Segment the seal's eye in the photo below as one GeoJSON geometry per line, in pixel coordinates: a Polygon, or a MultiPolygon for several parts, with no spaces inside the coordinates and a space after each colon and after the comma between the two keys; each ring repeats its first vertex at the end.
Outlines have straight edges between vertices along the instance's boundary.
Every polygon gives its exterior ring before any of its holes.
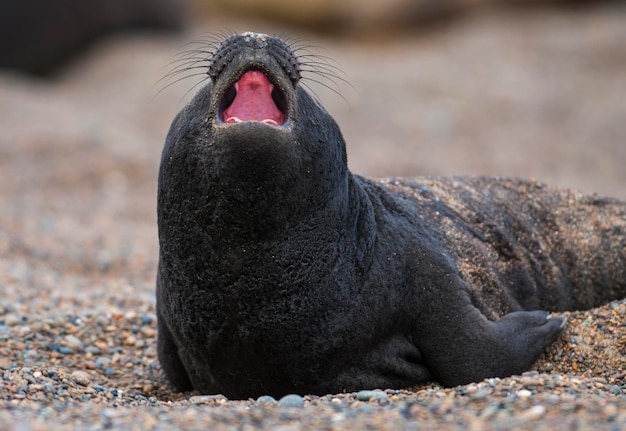
{"type": "Polygon", "coordinates": [[[287,103],[286,96],[278,87],[271,83],[265,74],[258,70],[250,70],[242,75],[240,79],[229,88],[220,103],[221,115],[221,120],[226,123],[232,123],[248,121],[257,121],[275,125],[284,125],[287,112],[287,103]]]}

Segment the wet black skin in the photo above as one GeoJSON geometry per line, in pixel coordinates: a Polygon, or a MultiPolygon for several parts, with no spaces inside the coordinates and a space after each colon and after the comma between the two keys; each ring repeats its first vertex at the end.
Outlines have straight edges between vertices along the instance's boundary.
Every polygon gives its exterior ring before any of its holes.
{"type": "MultiPolygon", "coordinates": [[[[530,183],[491,179],[373,181],[348,172],[345,144],[335,120],[301,87],[297,60],[281,40],[251,33],[234,36],[218,50],[210,69],[211,80],[174,119],[163,152],[159,177],[158,212],[160,255],[157,283],[158,355],[168,380],[181,392],[194,389],[204,394],[221,393],[232,399],[292,393],[321,394],[372,388],[401,388],[434,379],[450,387],[495,376],[506,376],[526,371],[550,343],[560,335],[566,321],[541,310],[561,310],[593,305],[608,299],[597,295],[586,303],[579,301],[574,293],[581,289],[568,271],[572,254],[558,243],[553,251],[537,238],[547,238],[557,222],[547,209],[538,211],[539,224],[520,220],[523,204],[507,204],[535,185],[530,183]],[[279,126],[256,122],[225,124],[220,120],[230,86],[249,69],[262,70],[278,90],[276,97],[288,120],[279,126]],[[473,214],[469,220],[437,193],[435,184],[458,193],[458,203],[473,214]],[[484,268],[484,287],[460,269],[461,261],[469,256],[478,271],[484,268]],[[504,272],[492,265],[494,260],[513,264],[504,272]]],[[[624,258],[624,231],[615,243],[624,258]]],[[[610,295],[624,294],[623,282],[610,295]]],[[[537,196],[549,193],[537,185],[537,196]]]]}

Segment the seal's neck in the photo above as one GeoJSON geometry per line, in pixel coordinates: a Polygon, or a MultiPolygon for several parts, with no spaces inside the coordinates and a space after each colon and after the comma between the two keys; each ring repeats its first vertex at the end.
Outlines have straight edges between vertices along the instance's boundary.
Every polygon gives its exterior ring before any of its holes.
{"type": "MultiPolygon", "coordinates": [[[[332,193],[324,193],[325,199],[321,200],[319,190],[316,194],[310,188],[288,187],[281,192],[277,189],[265,186],[258,190],[247,189],[255,198],[241,199],[241,195],[231,194],[218,202],[208,224],[203,226],[210,246],[221,265],[227,265],[232,273],[241,273],[246,265],[266,265],[275,259],[298,266],[305,265],[300,269],[307,272],[307,279],[320,281],[329,275],[337,262],[353,265],[352,277],[363,273],[370,263],[372,249],[376,240],[375,216],[371,203],[358,178],[347,172],[339,186],[336,182],[332,193]],[[305,263],[312,259],[318,259],[317,266],[308,267],[305,263]],[[309,270],[317,273],[320,267],[325,274],[308,274],[309,270]]],[[[241,187],[237,192],[245,192],[241,187]]]]}
{"type": "Polygon", "coordinates": [[[291,230],[307,223],[313,228],[321,223],[334,225],[348,223],[348,214],[350,210],[350,184],[351,176],[347,170],[340,173],[335,171],[332,178],[323,177],[313,166],[298,167],[290,169],[257,160],[253,168],[242,170],[231,176],[223,176],[216,180],[206,208],[211,213],[205,221],[211,224],[215,237],[232,242],[281,239],[289,236],[291,230]]]}
{"type": "Polygon", "coordinates": [[[205,222],[214,225],[216,234],[233,239],[238,236],[246,240],[276,238],[286,235],[295,224],[302,223],[314,215],[322,215],[328,219],[344,220],[349,204],[349,184],[351,176],[347,168],[345,146],[339,133],[324,141],[311,133],[311,125],[304,135],[291,127],[279,127],[251,121],[233,125],[215,126],[210,154],[202,163],[206,168],[194,174],[203,176],[201,180],[207,183],[203,194],[207,197],[205,222]]]}

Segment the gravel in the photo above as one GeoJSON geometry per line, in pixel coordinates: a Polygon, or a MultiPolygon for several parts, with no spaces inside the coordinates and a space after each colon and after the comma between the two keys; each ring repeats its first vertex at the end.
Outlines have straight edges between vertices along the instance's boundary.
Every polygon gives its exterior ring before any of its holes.
{"type": "MultiPolygon", "coordinates": [[[[155,185],[161,145],[170,122],[182,104],[184,91],[154,96],[153,84],[164,73],[162,67],[180,47],[181,41],[140,37],[110,41],[50,84],[0,73],[0,386],[0,430],[201,429],[414,429],[525,430],[579,429],[616,430],[626,428],[626,300],[620,300],[592,310],[564,313],[570,321],[563,335],[527,373],[446,389],[434,383],[414,387],[314,396],[291,395],[278,400],[269,397],[235,401],[220,395],[174,392],[165,379],[156,358],[154,284],[157,249],[155,210],[155,185]]],[[[624,166],[623,79],[625,67],[623,18],[601,10],[585,14],[479,18],[460,25],[456,31],[411,43],[421,52],[418,82],[432,81],[432,94],[420,87],[423,100],[415,99],[416,109],[427,109],[446,87],[484,107],[480,114],[451,102],[450,112],[464,112],[472,128],[457,129],[475,141],[455,140],[457,128],[448,130],[444,147],[410,148],[404,143],[416,131],[398,127],[397,137],[376,148],[373,143],[381,139],[370,116],[351,121],[345,103],[330,105],[348,138],[352,163],[358,173],[498,173],[497,169],[624,198],[624,166]],[[513,41],[511,50],[499,52],[505,66],[541,60],[564,73],[563,84],[544,92],[540,75],[526,69],[523,79],[539,79],[538,88],[530,84],[510,111],[507,84],[488,78],[491,87],[480,86],[468,75],[459,76],[455,58],[474,58],[483,47],[501,40],[513,41]],[[493,129],[486,119],[532,111],[539,107],[545,115],[563,116],[564,143],[550,130],[543,136],[530,116],[520,122],[497,122],[493,129]],[[571,87],[584,99],[584,115],[565,115],[558,100],[544,99],[571,87]],[[478,147],[497,135],[478,135],[507,126],[511,147],[478,147]],[[572,54],[582,65],[573,81],[566,81],[572,54]],[[516,141],[524,148],[530,135],[542,145],[525,147],[525,158],[515,151],[516,141]],[[543,35],[549,39],[547,51],[529,49],[543,35]],[[586,40],[618,41],[599,51],[586,40]],[[495,98],[477,101],[471,91],[491,91],[495,98]],[[610,58],[615,72],[602,69],[597,58],[610,58]],[[406,156],[408,151],[419,156],[411,163],[406,156]],[[553,139],[555,147],[543,145],[553,139]],[[590,150],[584,142],[595,142],[590,150]]],[[[336,45],[346,56],[335,54],[350,72],[367,66],[376,47],[336,45]]],[[[380,119],[380,111],[398,108],[379,91],[398,92],[360,83],[367,98],[380,96],[381,106],[356,105],[380,119]]],[[[375,53],[384,69],[409,45],[401,43],[396,50],[388,44],[375,53]]],[[[388,81],[410,91],[408,77],[399,77],[403,64],[388,81]]],[[[422,129],[422,142],[439,142],[422,129]]],[[[366,84],[375,71],[367,69],[360,77],[366,84]]],[[[494,66],[487,55],[484,72],[494,66]]],[[[410,111],[394,111],[400,119],[410,111]]]]}
{"type": "Polygon", "coordinates": [[[42,315],[32,307],[3,305],[0,332],[0,421],[7,430],[36,429],[127,429],[138,424],[144,429],[154,429],[208,426],[212,429],[229,429],[233,426],[272,429],[278,426],[329,429],[358,428],[427,429],[553,429],[557,427],[616,429],[626,426],[626,299],[590,311],[565,313],[571,321],[565,333],[538,362],[533,370],[518,376],[491,379],[453,388],[443,388],[434,383],[403,390],[364,390],[354,393],[313,396],[288,395],[277,401],[269,396],[239,401],[229,400],[222,395],[181,394],[173,392],[166,382],[156,360],[154,306],[149,302],[140,307],[135,303],[118,303],[116,312],[61,313],[49,309],[42,315]]]}

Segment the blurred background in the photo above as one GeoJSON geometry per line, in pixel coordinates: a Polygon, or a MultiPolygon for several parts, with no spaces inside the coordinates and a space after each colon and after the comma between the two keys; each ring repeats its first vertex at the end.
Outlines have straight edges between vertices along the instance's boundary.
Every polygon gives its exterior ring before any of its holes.
{"type": "Polygon", "coordinates": [[[156,182],[160,153],[171,120],[197,89],[190,90],[205,76],[193,76],[176,83],[166,77],[177,54],[189,48],[189,41],[211,38],[214,33],[250,31],[289,35],[337,70],[338,78],[309,76],[307,83],[341,126],[347,143],[351,171],[370,176],[455,175],[459,174],[517,176],[536,179],[549,184],[626,199],[626,3],[622,1],[462,0],[157,0],[57,0],[0,0],[0,271],[15,271],[14,257],[52,263],[61,270],[109,272],[120,269],[130,276],[152,281],[157,253],[155,209],[156,182]]]}

